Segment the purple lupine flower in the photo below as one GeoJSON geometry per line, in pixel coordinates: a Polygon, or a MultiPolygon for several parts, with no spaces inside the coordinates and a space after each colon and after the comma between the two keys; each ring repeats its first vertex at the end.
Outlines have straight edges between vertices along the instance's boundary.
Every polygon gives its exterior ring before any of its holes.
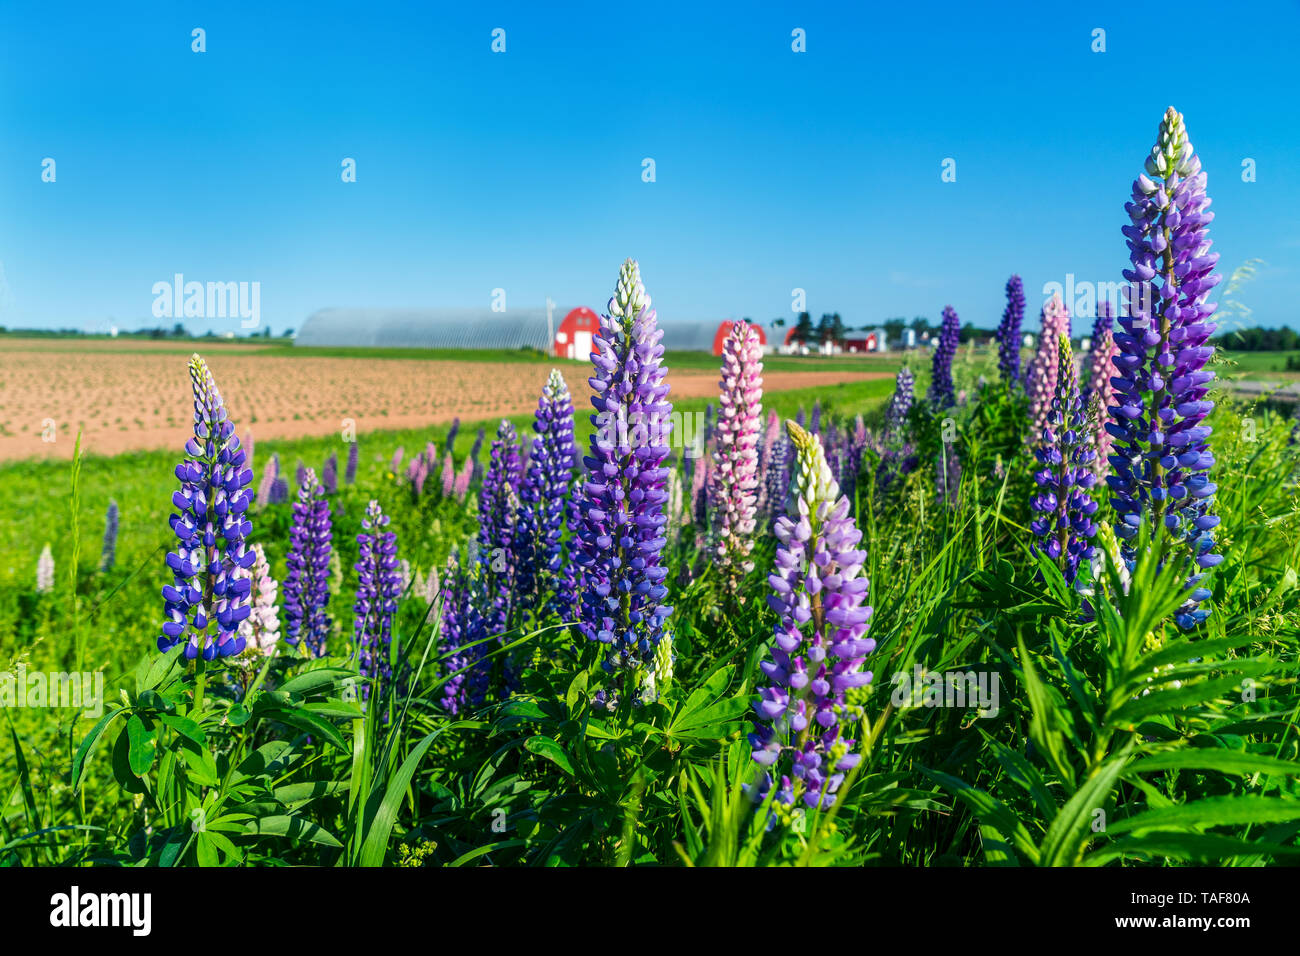
{"type": "Polygon", "coordinates": [[[896,387],[885,413],[885,440],[893,445],[906,441],[909,417],[914,401],[915,378],[909,366],[904,365],[896,374],[896,387]]]}
{"type": "Polygon", "coordinates": [[[615,292],[593,340],[593,426],[589,455],[583,460],[588,474],[582,489],[582,524],[576,558],[582,564],[584,579],[579,626],[584,636],[605,646],[609,652],[604,664],[606,670],[640,670],[651,664],[672,608],[661,603],[667,594],[661,553],[664,543],[666,469],[662,467],[672,426],[660,330],[634,260],[624,262],[615,292]]]}
{"type": "Polygon", "coordinates": [[[712,483],[713,465],[712,456],[696,463],[692,478],[691,498],[692,522],[695,526],[701,529],[707,529],[709,517],[709,489],[712,483]]]}
{"type": "Polygon", "coordinates": [[[279,463],[278,452],[270,458],[259,484],[256,499],[256,503],[259,508],[263,508],[270,504],[275,482],[279,474],[279,463]]]}
{"type": "Polygon", "coordinates": [[[325,462],[321,474],[321,484],[326,494],[331,496],[337,493],[338,483],[338,461],[337,454],[332,452],[325,462]]]}
{"type": "Polygon", "coordinates": [[[355,439],[347,443],[349,444],[348,457],[345,472],[345,484],[351,487],[355,482],[359,460],[359,445],[355,439]]]}
{"type": "Polygon", "coordinates": [[[559,371],[553,369],[543,390],[534,418],[533,450],[519,495],[521,501],[516,538],[517,565],[515,586],[520,610],[526,613],[538,608],[543,595],[549,591],[556,595],[552,606],[562,613],[573,606],[572,596],[559,593],[564,580],[561,572],[563,561],[561,542],[567,503],[574,480],[577,452],[574,442],[573,407],[568,387],[559,371]]]}
{"type": "MultiPolygon", "coordinates": [[[[355,606],[355,641],[359,654],[360,671],[363,676],[375,680],[381,686],[391,679],[390,647],[393,620],[401,593],[401,584],[397,555],[396,533],[384,530],[390,522],[376,500],[370,500],[362,522],[363,531],[358,534],[359,560],[355,567],[358,577],[355,606]]],[[[369,696],[369,683],[363,687],[363,694],[369,696]]]]}
{"type": "Polygon", "coordinates": [[[939,408],[946,408],[955,405],[955,391],[952,373],[952,364],[960,339],[960,324],[958,315],[950,305],[943,309],[941,327],[935,343],[932,359],[932,375],[927,398],[939,408]]]}
{"type": "Polygon", "coordinates": [[[513,425],[506,419],[502,419],[490,449],[488,466],[480,489],[479,508],[478,556],[491,606],[483,609],[486,620],[493,633],[499,633],[511,627],[514,593],[516,524],[519,508],[519,488],[521,477],[518,438],[513,425]]]}
{"type": "Polygon", "coordinates": [[[942,450],[936,460],[936,488],[938,502],[954,509],[957,507],[961,478],[961,464],[954,442],[945,440],[942,444],[942,450]]]}
{"type": "Polygon", "coordinates": [[[255,474],[254,453],[254,440],[251,428],[246,429],[242,440],[242,444],[245,455],[245,466],[255,474]]]}
{"type": "Polygon", "coordinates": [[[482,469],[479,460],[483,443],[485,438],[485,429],[481,426],[478,430],[475,441],[472,446],[469,458],[471,465],[471,472],[473,480],[477,481],[481,480],[482,474],[482,469]]]}
{"type": "Polygon", "coordinates": [[[287,478],[282,475],[277,475],[271,486],[269,500],[271,504],[280,504],[288,501],[289,495],[289,487],[287,478]]]}
{"type": "Polygon", "coordinates": [[[821,430],[821,425],[822,407],[819,399],[814,399],[814,401],[811,413],[808,430],[814,434],[819,434],[821,430]]]}
{"type": "Polygon", "coordinates": [[[250,614],[240,625],[239,632],[245,643],[245,651],[258,656],[270,656],[280,638],[280,622],[276,602],[278,585],[270,571],[262,544],[254,544],[250,547],[255,556],[254,564],[247,570],[240,569],[235,573],[248,577],[251,583],[250,602],[250,614]]]}
{"type": "Polygon", "coordinates": [[[211,660],[241,653],[245,642],[238,632],[239,625],[249,614],[250,579],[236,577],[236,569],[249,569],[256,556],[244,543],[252,528],[244,515],[251,501],[251,470],[244,467],[245,456],[212,375],[203,360],[195,353],[189,363],[194,399],[194,436],[185,445],[186,456],[174,471],[182,486],[171,498],[178,510],[169,520],[180,546],[165,559],[174,576],[173,584],[162,588],[166,618],[157,644],[163,652],[184,641],[185,658],[211,660]]]}
{"type": "Polygon", "coordinates": [[[768,516],[770,509],[768,498],[768,477],[775,448],[781,436],[780,419],[773,409],[768,415],[767,423],[762,442],[759,447],[756,501],[756,513],[761,516],[768,516]]]}
{"type": "Polygon", "coordinates": [[[446,569],[441,620],[439,653],[445,673],[450,675],[441,686],[440,704],[450,715],[457,715],[467,709],[480,706],[485,702],[488,668],[480,663],[485,652],[485,627],[477,606],[472,567],[462,567],[455,552],[449,557],[446,569]]]}
{"type": "Polygon", "coordinates": [[[1036,353],[1027,374],[1027,385],[1030,397],[1031,442],[1037,442],[1048,424],[1057,389],[1059,370],[1059,341],[1063,338],[1068,341],[1070,337],[1070,314],[1059,294],[1055,294],[1041,312],[1041,330],[1036,353]]]}
{"type": "Polygon", "coordinates": [[[118,503],[111,498],[105,514],[105,528],[100,566],[100,571],[104,573],[111,571],[115,563],[116,549],[120,520],[118,503]]]}
{"type": "Polygon", "coordinates": [[[296,463],[295,480],[296,485],[301,486],[306,479],[306,473],[307,469],[301,458],[299,458],[296,463]]]}
{"type": "Polygon", "coordinates": [[[870,684],[872,673],[861,669],[867,655],[875,649],[875,640],[865,636],[872,610],[864,605],[869,584],[862,572],[866,554],[857,548],[862,536],[849,512],[849,502],[834,482],[819,439],[790,421],[786,425],[798,455],[788,514],[777,520],[776,533],[779,543],[769,581],[773,592],[768,602],[778,616],[770,658],[759,666],[772,683],[761,691],[754,705],[754,732],[749,735],[754,760],[765,769],[760,799],[775,785],[778,801],[788,804],[800,799],[809,807],[830,807],[844,776],[861,758],[844,732],[847,721],[862,714],[846,700],[847,691],[870,684]],[[774,783],[773,773],[781,773],[779,785],[774,783]]]}
{"type": "Polygon", "coordinates": [[[1093,516],[1099,506],[1089,493],[1096,480],[1092,467],[1093,452],[1086,442],[1084,408],[1079,394],[1077,376],[1068,337],[1058,339],[1059,356],[1056,392],[1035,455],[1041,467],[1034,477],[1037,488],[1031,507],[1036,516],[1029,526],[1038,540],[1032,545],[1034,553],[1043,552],[1061,568],[1067,583],[1075,584],[1080,563],[1090,561],[1096,552],[1091,540],[1098,530],[1093,516]]]}
{"type": "Polygon", "coordinates": [[[444,499],[452,497],[455,478],[455,468],[452,454],[449,450],[445,455],[440,475],[441,480],[442,496],[444,499]]]}
{"type": "Polygon", "coordinates": [[[762,423],[762,352],[757,329],[745,321],[734,322],[723,346],[720,406],[717,428],[717,447],[711,495],[716,510],[712,528],[715,564],[723,573],[724,589],[733,596],[738,594],[742,578],[753,570],[752,554],[756,521],[756,490],[758,486],[757,446],[762,423]]]}
{"type": "Polygon", "coordinates": [[[286,630],[285,642],[295,646],[302,640],[315,658],[326,654],[326,640],[333,625],[326,611],[330,597],[329,580],[332,545],[332,525],[330,507],[313,469],[308,469],[292,509],[293,513],[289,549],[286,559],[288,572],[283,586],[286,630]]]}
{"type": "Polygon", "coordinates": [[[765,516],[770,519],[769,524],[774,524],[782,512],[789,487],[793,450],[788,436],[783,435],[773,446],[765,477],[765,498],[767,509],[765,516]]]}
{"type": "Polygon", "coordinates": [[[1103,482],[1109,471],[1109,458],[1113,439],[1106,426],[1111,421],[1109,409],[1114,400],[1114,389],[1111,381],[1116,373],[1114,360],[1118,350],[1114,343],[1113,322],[1109,303],[1104,302],[1099,305],[1098,314],[1094,324],[1086,389],[1081,389],[1081,402],[1088,415],[1087,428],[1087,441],[1094,454],[1092,465],[1098,483],[1103,482]]]}
{"type": "Polygon", "coordinates": [[[446,448],[448,453],[451,453],[460,427],[460,421],[459,417],[455,417],[450,427],[446,441],[446,448]]]}
{"type": "Polygon", "coordinates": [[[1125,206],[1132,224],[1124,227],[1133,267],[1123,273],[1132,293],[1114,339],[1120,351],[1114,360],[1117,371],[1109,431],[1116,441],[1111,458],[1111,503],[1119,517],[1114,530],[1122,540],[1125,560],[1135,562],[1134,540],[1143,524],[1164,535],[1189,571],[1189,598],[1174,617],[1187,630],[1204,620],[1209,611],[1197,605],[1211,595],[1200,583],[1205,573],[1219,563],[1212,532],[1220,520],[1209,511],[1216,488],[1208,476],[1215,459],[1206,442],[1212,428],[1202,423],[1214,404],[1206,397],[1215,373],[1204,368],[1214,351],[1208,340],[1217,327],[1208,320],[1216,307],[1205,299],[1221,277],[1213,272],[1219,254],[1211,252],[1207,226],[1213,218],[1205,190],[1206,180],[1180,114],[1170,106],[1162,120],[1156,142],[1125,206]]]}
{"type": "Polygon", "coordinates": [[[1021,331],[1025,305],[1025,299],[1022,280],[1019,275],[1012,275],[1006,285],[1007,304],[996,333],[999,359],[999,371],[1004,381],[1013,386],[1020,383],[1021,349],[1021,331]]]}

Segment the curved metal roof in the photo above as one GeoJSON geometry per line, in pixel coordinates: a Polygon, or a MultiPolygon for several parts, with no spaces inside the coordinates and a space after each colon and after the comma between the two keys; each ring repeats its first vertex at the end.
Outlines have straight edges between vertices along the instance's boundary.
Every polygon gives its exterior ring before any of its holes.
{"type": "MultiPolygon", "coordinates": [[[[529,347],[547,351],[551,350],[545,309],[513,309],[503,312],[469,308],[403,309],[328,308],[310,315],[294,339],[296,346],[365,346],[378,347],[515,349],[529,347]]],[[[557,328],[566,312],[556,309],[552,314],[557,328]]]]}

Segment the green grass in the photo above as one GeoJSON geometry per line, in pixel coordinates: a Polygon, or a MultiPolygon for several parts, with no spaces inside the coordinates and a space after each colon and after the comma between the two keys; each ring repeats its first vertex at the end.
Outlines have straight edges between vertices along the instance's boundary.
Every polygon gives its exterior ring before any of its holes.
{"type": "MultiPolygon", "coordinates": [[[[0,666],[72,667],[81,633],[88,668],[103,669],[114,713],[101,728],[62,712],[5,709],[0,748],[0,864],[480,864],[1138,865],[1293,862],[1300,852],[1298,640],[1300,629],[1300,514],[1294,489],[1300,462],[1287,422],[1262,407],[1221,402],[1212,415],[1221,565],[1210,575],[1212,617],[1190,636],[1168,623],[1181,593],[1149,560],[1139,564],[1129,594],[1111,577],[1091,599],[1096,619],[1083,621],[1080,596],[1028,551],[1030,476],[1022,398],[975,386],[991,356],[959,352],[956,374],[970,401],[937,417],[918,409],[911,426],[917,469],[880,489],[874,459],[863,470],[855,501],[870,586],[873,685],[852,695],[849,733],[862,757],[831,812],[754,808],[741,785],[754,783],[746,716],[775,619],[765,600],[775,541],[764,530],[739,602],[726,597],[692,526],[673,531],[667,550],[676,674],[660,700],[638,712],[607,714],[591,704],[602,677],[595,650],[552,616],[506,635],[522,667],[518,694],[453,721],[436,704],[447,673],[422,601],[408,594],[397,618],[395,648],[412,665],[406,693],[375,696],[364,715],[345,690],[355,541],[366,500],[378,498],[392,517],[401,556],[425,572],[475,533],[474,513],[453,501],[414,500],[387,468],[396,446],[413,454],[446,428],[362,434],[359,480],[331,499],[344,581],[332,600],[335,657],[312,663],[289,652],[256,676],[219,667],[204,670],[171,668],[155,651],[176,452],[85,458],[75,485],[70,462],[21,462],[0,467],[7,520],[0,524],[0,666]],[[975,671],[996,677],[1001,694],[996,716],[897,698],[889,678],[921,667],[928,673],[975,671]],[[953,506],[936,501],[934,469],[947,419],[964,466],[953,506]],[[122,508],[117,568],[97,572],[104,509],[111,495],[122,508]],[[46,540],[53,544],[59,581],[51,595],[34,594],[35,559],[46,540]],[[75,596],[68,585],[80,534],[75,596]]],[[[783,417],[821,401],[824,420],[864,415],[875,426],[890,379],[763,397],[783,417]]],[[[252,514],[255,535],[282,579],[291,508],[280,504],[252,514]]],[[[286,470],[347,449],[332,437],[256,444],[259,464],[277,451],[286,470]]],[[[455,444],[459,460],[475,437],[468,423],[455,444]]]]}

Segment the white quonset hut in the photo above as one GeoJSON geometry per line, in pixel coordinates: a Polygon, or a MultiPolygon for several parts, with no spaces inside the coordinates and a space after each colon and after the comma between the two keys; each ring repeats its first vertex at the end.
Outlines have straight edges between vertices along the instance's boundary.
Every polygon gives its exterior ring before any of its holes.
{"type": "MultiPolygon", "coordinates": [[[[554,330],[549,328],[546,309],[512,309],[505,312],[469,308],[401,309],[330,308],[317,311],[308,318],[295,337],[295,346],[345,346],[447,349],[518,349],[527,347],[549,352],[554,330]]],[[[554,323],[564,314],[557,310],[554,323]]]]}
{"type": "MultiPolygon", "coordinates": [[[[295,336],[295,345],[308,347],[339,346],[444,349],[486,349],[509,350],[532,348],[560,358],[583,360],[591,353],[592,337],[600,326],[597,314],[584,306],[566,311],[555,309],[549,322],[545,309],[511,309],[506,312],[464,308],[404,309],[329,308],[312,313],[295,336]]],[[[660,321],[666,351],[701,351],[719,355],[732,321],[660,321]]],[[[761,342],[766,346],[766,334],[761,326],[757,326],[761,342]]]]}

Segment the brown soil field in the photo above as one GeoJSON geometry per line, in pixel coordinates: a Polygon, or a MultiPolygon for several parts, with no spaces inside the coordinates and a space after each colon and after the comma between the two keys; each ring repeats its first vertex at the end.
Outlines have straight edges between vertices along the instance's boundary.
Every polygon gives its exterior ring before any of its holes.
{"type": "MultiPolygon", "coordinates": [[[[249,429],[259,441],[329,434],[343,429],[345,419],[354,420],[357,432],[421,427],[460,418],[467,422],[532,411],[551,367],[545,363],[258,356],[256,347],[240,349],[222,346],[203,352],[241,433],[249,429]]],[[[165,348],[124,348],[115,343],[88,343],[77,349],[9,340],[0,349],[0,461],[28,458],[71,457],[78,428],[85,454],[111,455],[131,451],[181,447],[191,432],[192,401],[186,365],[187,353],[165,348]],[[52,422],[54,441],[45,440],[52,422]]],[[[764,390],[771,392],[887,377],[885,372],[824,371],[777,371],[764,376],[764,390]]],[[[673,396],[687,398],[717,395],[718,372],[692,369],[668,372],[673,396]]],[[[565,363],[563,370],[580,413],[587,408],[588,368],[565,363]]]]}

